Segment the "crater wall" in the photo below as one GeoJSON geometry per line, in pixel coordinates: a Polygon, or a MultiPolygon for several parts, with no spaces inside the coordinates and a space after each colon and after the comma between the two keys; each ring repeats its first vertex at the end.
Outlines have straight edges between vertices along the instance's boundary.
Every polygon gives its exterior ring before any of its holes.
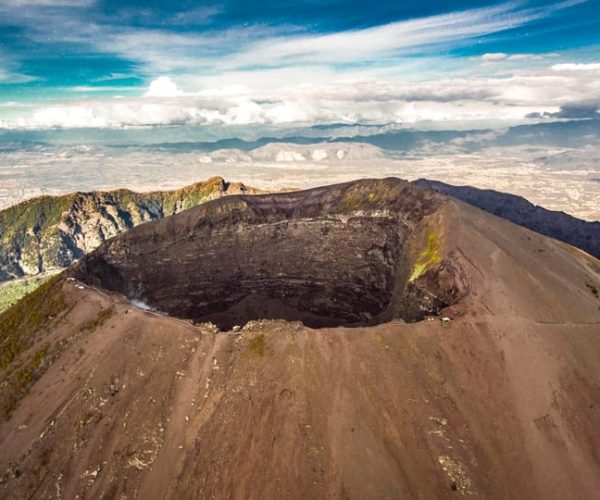
{"type": "Polygon", "coordinates": [[[436,262],[418,279],[411,280],[418,258],[413,249],[415,236],[420,231],[423,218],[441,205],[443,198],[394,179],[382,181],[363,181],[301,192],[262,196],[241,196],[215,201],[162,221],[142,226],[110,242],[84,259],[74,271],[79,279],[144,302],[162,312],[200,322],[211,321],[224,330],[257,319],[299,320],[312,328],[376,324],[397,317],[412,321],[436,312],[453,299],[432,277],[438,267],[448,274],[448,265],[436,262]],[[418,285],[432,283],[432,291],[418,285]]]}

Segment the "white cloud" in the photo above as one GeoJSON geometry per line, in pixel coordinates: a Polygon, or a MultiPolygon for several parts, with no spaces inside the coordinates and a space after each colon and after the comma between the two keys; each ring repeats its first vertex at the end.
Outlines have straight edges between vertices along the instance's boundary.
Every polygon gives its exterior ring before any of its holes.
{"type": "Polygon", "coordinates": [[[0,47],[0,83],[23,83],[36,80],[36,78],[22,73],[18,71],[18,65],[16,61],[0,47]]]}
{"type": "MultiPolygon", "coordinates": [[[[523,8],[522,2],[508,2],[492,7],[478,8],[427,17],[395,22],[383,25],[328,34],[314,34],[296,26],[236,26],[226,30],[179,33],[164,29],[135,28],[109,24],[105,17],[92,21],[78,9],[14,9],[16,3],[0,5],[0,12],[7,21],[26,28],[29,37],[41,43],[75,43],[93,52],[112,53],[141,65],[150,74],[173,72],[205,75],[261,67],[324,65],[377,61],[379,65],[386,61],[416,51],[422,54],[434,54],[439,47],[448,48],[459,46],[475,38],[522,26],[550,15],[579,2],[556,3],[539,7],[523,8]]],[[[81,4],[74,0],[12,0],[27,5],[75,6],[81,4]]],[[[201,21],[219,12],[220,7],[197,9],[191,13],[201,21]]],[[[94,0],[81,0],[87,5],[94,0]]]]}
{"type": "MultiPolygon", "coordinates": [[[[98,41],[103,49],[143,63],[152,71],[169,70],[191,71],[203,73],[233,71],[250,67],[271,67],[313,65],[326,65],[374,61],[380,62],[417,50],[421,53],[433,53],[439,46],[450,47],[460,45],[473,38],[514,28],[542,18],[567,6],[562,3],[537,8],[519,9],[517,3],[505,3],[498,6],[474,9],[410,20],[405,20],[363,29],[351,30],[329,34],[311,34],[294,27],[276,28],[253,26],[232,29],[216,33],[196,34],[171,33],[157,30],[129,30],[102,37],[98,41]]],[[[517,60],[522,55],[515,55],[512,59],[517,60]]]]}
{"type": "MultiPolygon", "coordinates": [[[[50,128],[55,127],[116,127],[187,124],[243,124],[349,122],[382,123],[394,122],[417,124],[424,121],[524,120],[527,115],[555,112],[566,104],[600,96],[597,80],[590,75],[600,64],[561,63],[548,68],[504,72],[501,78],[468,75],[441,78],[447,59],[434,57],[441,46],[446,50],[478,37],[525,25],[578,2],[564,2],[533,8],[524,8],[516,2],[329,34],[314,34],[293,26],[278,27],[260,26],[237,27],[216,32],[176,33],[167,30],[135,28],[104,24],[101,18],[92,23],[80,15],[79,9],[13,9],[17,5],[41,5],[49,7],[71,7],[82,4],[73,0],[13,0],[0,6],[0,13],[16,25],[25,26],[31,39],[41,42],[72,42],[91,51],[115,54],[128,61],[133,61],[149,75],[159,75],[151,81],[143,97],[122,99],[80,99],[39,107],[31,114],[3,122],[6,127],[50,128]],[[416,54],[438,74],[426,80],[420,73],[421,81],[411,81],[409,54],[416,54]]],[[[542,59],[538,54],[509,54],[499,52],[484,54],[481,59],[465,58],[480,69],[487,64],[542,59]]],[[[199,22],[217,12],[209,9],[196,12],[199,22]]],[[[93,92],[95,88],[85,85],[71,88],[75,92],[93,92]]],[[[4,71],[0,79],[16,78],[17,73],[4,71]]]]}
{"type": "Polygon", "coordinates": [[[459,77],[416,82],[377,78],[365,79],[336,77],[335,73],[325,73],[322,79],[311,83],[301,83],[300,76],[294,77],[290,70],[274,70],[275,84],[266,88],[261,84],[265,75],[259,72],[256,79],[247,78],[246,85],[233,82],[229,86],[212,88],[202,84],[197,92],[183,92],[174,79],[165,76],[154,79],[144,95],[136,98],[115,98],[82,99],[37,108],[28,114],[4,123],[5,127],[18,128],[87,127],[120,127],[166,125],[237,124],[344,123],[398,123],[416,125],[429,122],[457,124],[527,121],[531,117],[553,117],[561,109],[572,109],[573,103],[600,102],[600,86],[595,73],[583,71],[558,72],[550,67],[533,70],[518,70],[508,77],[459,77]]]}
{"type": "Polygon", "coordinates": [[[392,56],[417,47],[423,47],[445,43],[455,44],[466,39],[500,31],[526,23],[535,18],[536,14],[528,11],[520,14],[508,15],[510,7],[506,4],[500,7],[476,9],[456,13],[440,15],[419,19],[395,22],[375,27],[323,35],[314,35],[306,34],[273,38],[247,45],[244,49],[228,58],[230,64],[240,67],[260,61],[264,65],[277,65],[313,63],[334,63],[364,61],[392,56]]]}
{"type": "Polygon", "coordinates": [[[221,5],[207,5],[205,6],[198,7],[185,11],[176,13],[171,17],[170,22],[177,25],[183,25],[187,26],[194,25],[201,25],[206,23],[209,21],[215,16],[223,12],[225,6],[221,5]]]}
{"type": "Polygon", "coordinates": [[[600,63],[562,63],[553,65],[551,69],[555,71],[596,71],[600,70],[600,63]]]}
{"type": "Polygon", "coordinates": [[[508,54],[504,53],[487,53],[481,56],[482,60],[488,62],[499,61],[504,60],[508,58],[508,54]]]}
{"type": "Polygon", "coordinates": [[[486,53],[481,56],[481,60],[487,63],[494,63],[508,61],[518,61],[541,60],[547,57],[552,57],[556,54],[526,54],[528,53],[508,54],[499,52],[497,53],[486,53]]]}
{"type": "Polygon", "coordinates": [[[182,94],[182,92],[174,81],[170,77],[166,76],[162,76],[152,80],[147,91],[144,95],[146,97],[174,97],[182,94]]]}

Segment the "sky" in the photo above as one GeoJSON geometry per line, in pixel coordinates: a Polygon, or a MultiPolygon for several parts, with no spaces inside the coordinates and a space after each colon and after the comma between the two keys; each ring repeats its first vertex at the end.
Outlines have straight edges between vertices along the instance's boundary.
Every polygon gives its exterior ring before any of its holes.
{"type": "Polygon", "coordinates": [[[158,0],[0,0],[0,129],[107,128],[194,126],[310,125],[331,123],[396,124],[419,128],[469,128],[600,116],[600,0],[530,1],[466,1],[286,0],[253,2],[236,0],[214,2],[158,0]]]}

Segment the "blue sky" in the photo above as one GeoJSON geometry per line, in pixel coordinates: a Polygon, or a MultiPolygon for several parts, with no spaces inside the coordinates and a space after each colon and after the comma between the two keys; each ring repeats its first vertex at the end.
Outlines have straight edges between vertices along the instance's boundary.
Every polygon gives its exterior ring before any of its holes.
{"type": "Polygon", "coordinates": [[[600,92],[595,84],[600,76],[600,0],[534,1],[446,1],[396,2],[324,0],[304,1],[221,2],[124,0],[2,0],[0,7],[0,126],[11,128],[106,127],[173,125],[357,122],[374,123],[482,123],[496,120],[510,122],[566,116],[573,105],[597,115],[600,92]]]}

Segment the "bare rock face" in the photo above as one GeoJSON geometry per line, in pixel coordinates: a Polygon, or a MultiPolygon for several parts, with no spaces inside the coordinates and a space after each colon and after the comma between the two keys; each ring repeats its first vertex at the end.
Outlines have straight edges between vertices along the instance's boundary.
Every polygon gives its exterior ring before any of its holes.
{"type": "Polygon", "coordinates": [[[311,327],[377,324],[398,317],[410,321],[418,320],[454,302],[464,290],[460,282],[460,272],[450,261],[442,259],[442,236],[432,215],[444,205],[444,197],[395,179],[361,181],[298,192],[258,196],[236,196],[214,201],[158,223],[136,229],[109,242],[80,263],[73,272],[78,279],[125,295],[171,315],[202,322],[210,321],[225,329],[259,318],[298,320],[311,327]],[[440,281],[440,272],[447,278],[440,281]]]}

